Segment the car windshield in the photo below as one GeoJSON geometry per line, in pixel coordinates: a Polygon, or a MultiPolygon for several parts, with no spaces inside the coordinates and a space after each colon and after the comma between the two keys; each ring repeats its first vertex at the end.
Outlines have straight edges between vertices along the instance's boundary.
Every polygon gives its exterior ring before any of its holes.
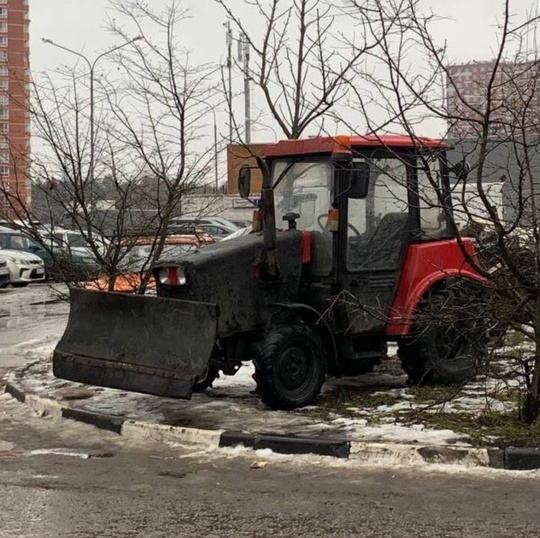
{"type": "Polygon", "coordinates": [[[87,242],[82,234],[71,233],[67,233],[67,242],[70,247],[88,247],[88,243],[87,242]]]}
{"type": "Polygon", "coordinates": [[[319,217],[326,216],[331,200],[332,167],[330,162],[319,160],[294,162],[294,160],[277,160],[273,166],[272,180],[275,187],[274,191],[276,214],[276,227],[281,228],[286,227],[283,221],[283,216],[290,212],[300,214],[297,224],[300,229],[307,230],[320,230],[319,217]]]}
{"type": "Polygon", "coordinates": [[[59,247],[63,245],[62,241],[55,237],[49,234],[48,234],[41,236],[43,237],[43,241],[47,247],[59,247]]]}
{"type": "Polygon", "coordinates": [[[21,234],[10,234],[11,236],[9,248],[15,250],[30,250],[31,247],[40,247],[31,237],[21,234]]]}

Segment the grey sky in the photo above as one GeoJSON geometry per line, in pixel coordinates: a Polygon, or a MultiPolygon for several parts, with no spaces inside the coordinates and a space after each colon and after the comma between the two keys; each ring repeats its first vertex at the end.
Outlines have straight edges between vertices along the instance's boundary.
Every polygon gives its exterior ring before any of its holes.
{"type": "MultiPolygon", "coordinates": [[[[41,42],[41,37],[47,37],[66,46],[83,52],[91,58],[100,52],[114,45],[115,41],[103,26],[108,4],[107,0],[30,0],[31,34],[31,64],[34,71],[57,67],[62,64],[72,64],[75,58],[41,42]]],[[[424,0],[438,15],[448,17],[447,21],[439,24],[437,28],[441,42],[447,40],[451,59],[455,61],[480,60],[490,60],[496,47],[496,23],[503,10],[503,0],[424,0]]],[[[220,8],[211,0],[185,0],[184,5],[192,8],[192,21],[183,27],[182,39],[186,47],[193,49],[201,60],[218,62],[225,52],[225,42],[223,24],[226,20],[220,8]]],[[[515,13],[521,17],[534,6],[538,4],[538,0],[511,0],[515,13]]],[[[344,32],[355,32],[353,26],[344,21],[344,32]]],[[[149,4],[164,5],[168,0],[148,0],[149,4]]],[[[241,0],[231,0],[231,5],[239,4],[241,0]]],[[[247,20],[252,29],[255,21],[247,20]]],[[[255,139],[266,136],[256,134],[255,139]]],[[[241,114],[241,101],[238,105],[241,114]]],[[[220,127],[220,131],[224,132],[225,128],[220,127]]]]}

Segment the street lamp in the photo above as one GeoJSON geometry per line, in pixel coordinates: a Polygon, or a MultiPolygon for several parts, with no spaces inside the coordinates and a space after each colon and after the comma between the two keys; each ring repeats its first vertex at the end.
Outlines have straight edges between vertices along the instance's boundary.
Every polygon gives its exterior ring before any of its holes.
{"type": "Polygon", "coordinates": [[[50,39],[42,38],[43,42],[75,55],[83,59],[89,67],[90,83],[90,168],[89,172],[90,186],[90,205],[92,205],[93,201],[94,168],[95,158],[95,139],[94,116],[94,76],[96,65],[102,58],[131,44],[142,39],[143,39],[142,35],[135,38],[127,42],[112,48],[100,54],[91,62],[86,56],[81,53],[56,43],[50,39]]]}
{"type": "Polygon", "coordinates": [[[218,192],[218,183],[219,179],[218,174],[218,144],[217,121],[215,108],[212,106],[210,109],[213,115],[213,123],[214,145],[214,158],[215,180],[215,187],[216,195],[218,192]]]}
{"type": "MultiPolygon", "coordinates": [[[[215,183],[215,187],[216,195],[218,192],[219,175],[218,166],[218,133],[217,122],[216,111],[214,106],[210,106],[210,110],[213,116],[213,126],[214,148],[214,161],[215,183]]],[[[190,99],[200,104],[206,105],[209,103],[200,99],[194,97],[190,97],[190,99]]]]}

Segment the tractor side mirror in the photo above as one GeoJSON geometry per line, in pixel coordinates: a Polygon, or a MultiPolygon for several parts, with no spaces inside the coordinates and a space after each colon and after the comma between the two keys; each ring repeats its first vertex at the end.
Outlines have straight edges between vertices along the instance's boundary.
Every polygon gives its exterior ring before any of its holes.
{"type": "Polygon", "coordinates": [[[241,197],[246,199],[250,196],[251,184],[251,169],[249,165],[245,164],[239,169],[238,180],[238,191],[241,197]]]}
{"type": "Polygon", "coordinates": [[[469,163],[464,159],[457,163],[450,168],[450,172],[454,174],[459,181],[465,181],[470,173],[471,167],[469,163]]]}
{"type": "Polygon", "coordinates": [[[367,197],[369,188],[369,178],[370,172],[368,163],[364,162],[353,162],[351,171],[350,169],[350,181],[348,191],[349,198],[354,199],[363,199],[367,197]]]}

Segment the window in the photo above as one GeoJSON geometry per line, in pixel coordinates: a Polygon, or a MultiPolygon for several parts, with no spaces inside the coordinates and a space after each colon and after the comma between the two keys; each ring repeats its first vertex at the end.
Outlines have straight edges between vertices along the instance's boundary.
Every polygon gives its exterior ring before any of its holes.
{"type": "Polygon", "coordinates": [[[9,141],[5,138],[0,138],[0,149],[5,149],[9,148],[9,141]]]}
{"type": "Polygon", "coordinates": [[[8,17],[8,12],[7,8],[0,8],[0,19],[7,19],[8,17]]]}
{"type": "Polygon", "coordinates": [[[420,226],[423,236],[428,237],[434,234],[439,234],[446,230],[446,221],[443,208],[439,198],[442,192],[440,169],[440,160],[436,157],[418,158],[418,189],[420,212],[420,226]]]}
{"type": "Polygon", "coordinates": [[[321,214],[326,216],[330,203],[330,188],[332,173],[331,163],[320,161],[316,162],[310,161],[296,163],[291,166],[291,162],[286,160],[275,163],[273,177],[274,184],[285,171],[285,175],[275,189],[276,211],[276,227],[286,227],[286,223],[281,218],[286,214],[292,212],[300,214],[298,221],[298,229],[320,231],[321,227],[317,221],[321,214]]]}
{"type": "Polygon", "coordinates": [[[398,262],[403,238],[409,219],[407,176],[407,165],[398,158],[373,158],[368,161],[370,166],[370,185],[368,197],[364,199],[348,199],[348,214],[347,267],[352,270],[371,270],[375,268],[394,268],[398,262]]]}
{"type": "Polygon", "coordinates": [[[8,3],[8,0],[0,0],[0,5],[4,5],[8,3]]]}
{"type": "Polygon", "coordinates": [[[299,229],[312,231],[313,255],[310,271],[314,276],[326,276],[331,273],[333,262],[332,248],[333,242],[333,234],[325,229],[326,216],[331,203],[333,167],[329,161],[321,160],[302,161],[294,163],[290,160],[277,160],[273,167],[273,184],[279,183],[275,188],[276,227],[286,229],[287,225],[282,219],[285,214],[293,212],[300,215],[297,224],[299,229]]]}
{"type": "Polygon", "coordinates": [[[9,163],[9,153],[0,153],[0,162],[5,163],[9,163]]]}
{"type": "Polygon", "coordinates": [[[7,108],[0,108],[0,119],[6,120],[9,119],[9,109],[7,108]]]}
{"type": "Polygon", "coordinates": [[[8,133],[9,131],[9,124],[5,123],[0,123],[0,132],[3,133],[8,133]]]}
{"type": "Polygon", "coordinates": [[[9,166],[0,166],[0,176],[9,176],[9,166]]]}
{"type": "Polygon", "coordinates": [[[7,51],[0,51],[0,62],[7,62],[8,60],[8,55],[7,51]]]}
{"type": "Polygon", "coordinates": [[[6,95],[0,95],[0,106],[8,106],[9,104],[9,97],[6,95]]]}
{"type": "Polygon", "coordinates": [[[9,75],[8,68],[6,65],[1,65],[0,68],[0,76],[7,76],[9,75]]]}
{"type": "Polygon", "coordinates": [[[9,88],[9,81],[5,79],[0,79],[0,89],[3,90],[8,90],[9,88]]]}
{"type": "Polygon", "coordinates": [[[7,36],[0,36],[0,47],[7,47],[8,45],[8,40],[7,36]]]}
{"type": "Polygon", "coordinates": [[[0,33],[8,33],[8,26],[7,22],[0,22],[0,33]]]}

